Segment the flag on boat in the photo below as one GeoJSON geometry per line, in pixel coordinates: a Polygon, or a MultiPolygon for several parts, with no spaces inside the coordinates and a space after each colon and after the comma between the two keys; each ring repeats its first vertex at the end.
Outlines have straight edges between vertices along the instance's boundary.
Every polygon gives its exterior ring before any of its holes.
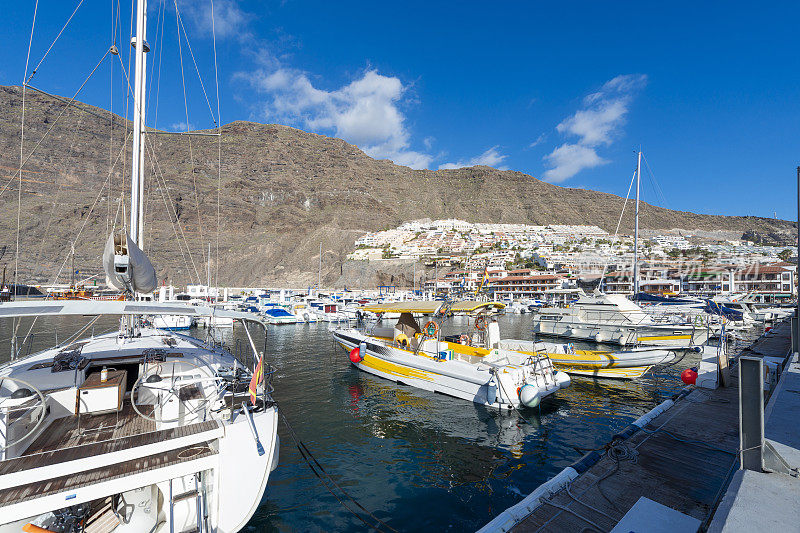
{"type": "Polygon", "coordinates": [[[484,269],[483,277],[475,292],[475,297],[479,294],[482,289],[488,278],[488,264],[484,269]]]}
{"type": "Polygon", "coordinates": [[[249,393],[251,402],[254,406],[256,404],[257,392],[257,388],[263,377],[263,354],[259,360],[250,382],[249,389],[249,393]]]}

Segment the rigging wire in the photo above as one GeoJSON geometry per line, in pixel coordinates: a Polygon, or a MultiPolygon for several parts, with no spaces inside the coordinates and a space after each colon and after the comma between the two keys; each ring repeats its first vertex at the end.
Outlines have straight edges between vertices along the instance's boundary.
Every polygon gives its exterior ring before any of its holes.
{"type": "MultiPolygon", "coordinates": [[[[612,241],[612,245],[615,243],[618,235],[621,224],[622,219],[629,199],[632,188],[636,175],[636,171],[634,171],[631,180],[627,194],[624,202],[622,211],[621,211],[612,241]]],[[[601,286],[603,281],[608,264],[610,260],[610,256],[607,256],[605,263],[601,272],[600,281],[598,287],[601,286]]]]}
{"type": "MultiPolygon", "coordinates": [[[[80,0],[70,16],[65,23],[40,60],[32,71],[30,77],[27,76],[27,60],[26,63],[26,70],[24,84],[29,83],[35,75],[45,59],[61,36],[81,6],[84,0],[80,0]]],[[[38,8],[38,0],[36,0],[36,5],[38,8]]],[[[30,45],[29,47],[29,54],[30,52],[30,45]]]]}
{"type": "Polygon", "coordinates": [[[344,508],[356,517],[367,526],[380,532],[385,531],[376,525],[369,522],[359,513],[353,509],[336,494],[331,487],[331,485],[337,489],[349,500],[365,513],[379,524],[392,532],[397,533],[397,530],[392,527],[369,511],[350,495],[345,489],[340,486],[316,459],[308,448],[299,438],[285,416],[283,409],[279,407],[278,411],[290,435],[302,457],[312,471],[325,487],[339,502],[344,508]]]}
{"type": "MultiPolygon", "coordinates": [[[[180,26],[180,30],[182,31],[196,71],[201,88],[208,106],[212,121],[217,125],[217,121],[210,103],[209,98],[204,85],[203,80],[201,75],[187,34],[177,5],[177,0],[175,0],[176,19],[180,26]]],[[[213,20],[212,22],[212,30],[213,28],[213,20]]],[[[180,39],[180,32],[179,34],[179,41],[180,39]]]]}
{"type": "MultiPolygon", "coordinates": [[[[145,147],[146,153],[149,149],[150,162],[157,171],[154,175],[158,176],[159,171],[161,174],[161,179],[164,180],[164,187],[162,190],[166,195],[171,205],[172,199],[166,186],[166,182],[163,176],[163,169],[162,171],[154,150],[154,149],[146,135],[145,137],[145,147]]],[[[180,233],[187,248],[187,252],[189,256],[199,284],[202,284],[202,282],[187,241],[183,229],[176,211],[175,212],[175,219],[180,233]]],[[[132,89],[129,78],[126,73],[126,79],[128,92],[132,94],[132,89]]],[[[170,207],[167,203],[167,199],[165,198],[165,205],[171,217],[170,207]]],[[[177,239],[177,231],[176,238],[180,247],[180,239],[177,239]]]]}
{"type": "MultiPolygon", "coordinates": [[[[195,165],[191,140],[191,136],[187,136],[187,142],[189,150],[190,166],[190,172],[194,193],[198,227],[200,239],[203,262],[209,264],[210,258],[206,258],[206,254],[204,244],[202,219],[200,214],[199,199],[195,174],[195,165]]],[[[177,0],[174,1],[176,12],[176,27],[182,86],[184,103],[186,126],[187,134],[190,130],[188,107],[188,102],[186,94],[186,85],[183,61],[181,31],[180,30],[180,17],[177,5],[177,0]]]]}
{"type": "MultiPolygon", "coordinates": [[[[94,201],[86,215],[82,224],[77,234],[71,244],[73,248],[79,239],[87,224],[93,211],[109,181],[113,171],[113,167],[109,171],[106,179],[100,187],[94,201]]],[[[55,284],[60,276],[69,258],[70,254],[67,253],[51,284],[55,284]]],[[[124,151],[127,142],[127,138],[126,141],[120,149],[115,162],[114,167],[124,151]]]]}
{"type": "MultiPolygon", "coordinates": [[[[20,162],[20,185],[21,187],[22,173],[22,169],[36,151],[41,144],[50,133],[69,107],[71,107],[80,92],[82,91],[86,84],[102,63],[111,51],[110,47],[85,79],[81,85],[68,102],[61,110],[61,112],[45,133],[39,140],[28,155],[20,162]]],[[[13,177],[9,181],[0,191],[0,197],[4,193],[10,183],[13,179],[13,177]]],[[[25,86],[23,86],[23,98],[25,91],[25,86]]]]}
{"type": "MultiPolygon", "coordinates": [[[[22,174],[24,163],[23,159],[24,151],[25,102],[26,91],[24,81],[28,73],[30,54],[38,9],[38,0],[36,0],[34,10],[26,59],[25,70],[23,78],[22,97],[20,149],[19,183],[18,190],[17,222],[15,254],[14,277],[14,288],[11,292],[13,299],[18,291],[18,272],[21,208],[22,174]]],[[[11,359],[16,358],[16,349],[15,342],[17,333],[22,321],[14,320],[11,347],[11,359]]]]}
{"type": "Polygon", "coordinates": [[[219,288],[219,269],[220,259],[219,252],[220,230],[221,213],[220,209],[221,189],[221,123],[218,70],[216,40],[215,27],[214,4],[213,0],[211,0],[211,16],[214,63],[217,112],[217,125],[218,165],[217,188],[217,209],[215,259],[215,286],[219,288]]]}
{"type": "Polygon", "coordinates": [[[668,203],[661,187],[654,174],[643,152],[642,157],[644,161],[650,177],[651,178],[651,182],[659,196],[661,201],[664,208],[669,208],[668,203]]]}

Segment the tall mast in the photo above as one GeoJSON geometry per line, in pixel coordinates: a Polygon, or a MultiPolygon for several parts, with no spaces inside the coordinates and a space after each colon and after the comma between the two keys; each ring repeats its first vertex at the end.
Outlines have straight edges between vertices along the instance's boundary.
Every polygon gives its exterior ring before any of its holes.
{"type": "Polygon", "coordinates": [[[143,178],[144,164],[145,108],[146,73],[145,54],[148,50],[146,43],[146,21],[147,4],[146,0],[137,0],[136,35],[130,41],[135,50],[134,108],[133,123],[132,167],[131,184],[131,205],[129,233],[133,241],[139,248],[143,248],[143,225],[144,209],[143,200],[144,182],[143,178]]]}
{"type": "Polygon", "coordinates": [[[318,278],[318,282],[317,287],[318,295],[321,288],[321,279],[322,257],[322,244],[320,241],[319,248],[319,257],[318,278]]]}
{"type": "Polygon", "coordinates": [[[636,295],[639,291],[639,279],[638,256],[638,244],[639,222],[639,199],[640,193],[641,161],[642,154],[641,149],[638,153],[636,177],[636,193],[635,216],[634,252],[633,279],[633,291],[636,295]]]}

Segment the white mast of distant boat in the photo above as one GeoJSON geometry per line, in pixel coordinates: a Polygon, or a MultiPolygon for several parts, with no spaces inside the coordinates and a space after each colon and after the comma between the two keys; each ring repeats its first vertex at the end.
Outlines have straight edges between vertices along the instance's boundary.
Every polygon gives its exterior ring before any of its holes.
{"type": "Polygon", "coordinates": [[[634,249],[633,274],[633,292],[635,296],[639,291],[639,279],[638,256],[638,245],[639,223],[639,200],[640,192],[641,162],[642,154],[641,149],[638,152],[636,176],[636,192],[635,215],[634,249]]]}

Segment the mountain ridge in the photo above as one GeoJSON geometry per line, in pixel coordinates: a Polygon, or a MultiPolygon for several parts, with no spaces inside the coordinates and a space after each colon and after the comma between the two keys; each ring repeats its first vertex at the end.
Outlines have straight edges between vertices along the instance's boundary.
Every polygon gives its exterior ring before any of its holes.
{"type": "MultiPolygon", "coordinates": [[[[309,285],[316,283],[320,242],[323,246],[323,275],[328,284],[340,275],[356,238],[364,233],[395,227],[407,220],[453,218],[476,222],[547,224],[593,224],[614,232],[624,199],[612,194],[551,184],[518,171],[503,171],[484,166],[441,170],[416,170],[372,158],[347,141],[280,125],[238,120],[222,126],[221,138],[158,134],[148,136],[145,249],[156,264],[160,279],[178,284],[206,281],[208,243],[216,257],[217,183],[220,187],[219,262],[212,260],[212,280],[223,285],[309,285]],[[221,174],[217,172],[217,148],[222,148],[221,174]]],[[[75,267],[93,273],[99,271],[103,243],[115,221],[118,226],[129,201],[130,150],[125,135],[131,123],[106,110],[78,102],[62,113],[65,101],[29,90],[26,95],[25,155],[49,132],[24,167],[21,236],[20,256],[20,281],[52,281],[60,267],[63,272],[70,241],[83,229],[76,245],[75,267]]],[[[2,85],[0,92],[0,172],[9,186],[0,197],[0,246],[9,251],[0,261],[7,264],[15,246],[17,197],[14,176],[19,165],[20,141],[21,88],[2,85]]],[[[747,232],[789,240],[795,229],[791,222],[758,217],[707,215],[666,209],[641,203],[641,227],[651,229],[720,232],[740,235],[747,232]]],[[[633,222],[627,211],[621,230],[631,230],[633,222]]]]}

